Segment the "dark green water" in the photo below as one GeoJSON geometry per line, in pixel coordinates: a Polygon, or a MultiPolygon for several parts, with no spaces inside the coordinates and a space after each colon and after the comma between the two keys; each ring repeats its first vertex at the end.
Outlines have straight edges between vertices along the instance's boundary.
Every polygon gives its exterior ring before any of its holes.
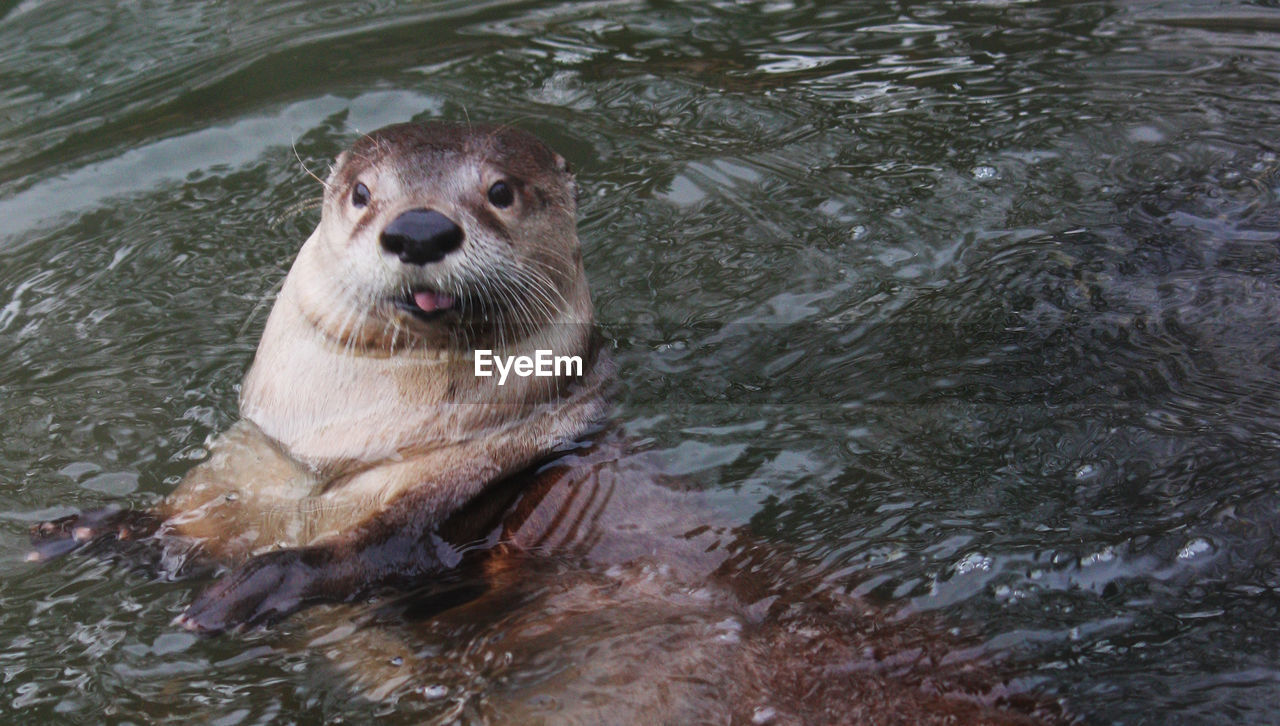
{"type": "Polygon", "coordinates": [[[1280,679],[1280,17],[1274,3],[923,2],[257,3],[0,2],[0,717],[10,723],[282,723],[364,718],[369,709],[322,676],[322,658],[277,646],[277,631],[200,642],[169,625],[199,584],[152,579],[98,559],[75,557],[36,567],[22,561],[30,523],[117,500],[143,507],[166,493],[235,416],[235,399],[277,281],[318,216],[305,205],[320,193],[299,162],[319,170],[358,133],[408,118],[513,121],[545,138],[575,164],[583,190],[581,232],[600,320],[618,348],[622,424],[764,539],[797,547],[817,564],[811,575],[903,615],[927,610],[978,631],[980,648],[1011,662],[1036,689],[1096,723],[1274,723],[1280,679]]]}

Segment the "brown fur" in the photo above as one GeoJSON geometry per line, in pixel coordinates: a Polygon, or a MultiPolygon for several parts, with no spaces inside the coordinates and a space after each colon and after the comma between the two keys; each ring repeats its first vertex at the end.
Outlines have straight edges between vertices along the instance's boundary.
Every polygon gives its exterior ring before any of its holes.
{"type": "MultiPolygon", "coordinates": [[[[457,564],[440,560],[444,540],[469,555],[488,591],[437,613],[436,625],[497,629],[483,647],[487,662],[535,662],[555,652],[561,664],[532,690],[505,687],[498,671],[466,706],[476,716],[512,722],[732,722],[815,723],[1025,723],[1031,717],[1004,709],[994,673],[965,661],[945,662],[957,645],[933,629],[894,624],[849,598],[784,576],[787,559],[742,533],[713,523],[697,494],[658,484],[614,435],[530,469],[580,437],[603,416],[610,364],[595,352],[590,299],[575,230],[574,184],[564,160],[525,132],[505,127],[401,124],[373,132],[342,154],[328,179],[321,223],[303,246],[277,299],[242,390],[241,420],[218,439],[208,460],[196,467],[154,513],[162,541],[184,543],[234,568],[197,599],[179,621],[194,630],[210,631],[273,620],[317,602],[347,601],[391,587],[414,585],[457,564]],[[379,248],[379,231],[405,210],[427,208],[445,214],[466,231],[463,245],[436,263],[408,266],[379,248]],[[569,379],[475,377],[470,352],[480,346],[511,356],[544,349],[585,358],[585,376],[569,379]],[[438,315],[416,316],[395,302],[422,289],[453,296],[458,305],[438,315]],[[485,193],[499,179],[517,192],[510,208],[491,206],[485,193]],[[592,657],[578,662],[572,650],[585,632],[595,639],[592,657]],[[350,202],[357,182],[371,192],[366,206],[350,202]]],[[[416,628],[411,621],[362,630],[344,618],[314,639],[375,698],[397,697],[449,665],[413,651],[442,628],[416,628]]],[[[118,526],[116,520],[90,517],[40,528],[40,536],[84,538],[80,530],[118,526]]]]}
{"type": "MultiPolygon", "coordinates": [[[[309,637],[370,699],[401,701],[408,713],[453,713],[492,723],[584,723],[963,724],[1024,724],[1065,722],[1057,707],[1007,688],[997,669],[963,653],[964,642],[925,617],[893,620],[805,574],[803,561],[738,529],[716,524],[700,494],[660,481],[619,435],[604,433],[590,447],[569,452],[535,472],[521,475],[464,508],[440,530],[459,549],[471,541],[489,543],[475,553],[485,592],[438,612],[428,597],[429,621],[417,621],[410,615],[375,615],[372,625],[355,625],[368,615],[341,610],[309,614],[309,637]],[[423,703],[421,686],[449,689],[448,701],[423,703]]],[[[418,606],[412,596],[402,603],[410,612],[418,606]]]]}
{"type": "MultiPolygon", "coordinates": [[[[342,155],[328,183],[322,222],[299,253],[271,313],[241,397],[243,420],[220,439],[210,460],[194,471],[162,505],[172,534],[194,539],[222,558],[236,558],[268,548],[312,545],[336,538],[392,508],[408,506],[437,522],[493,481],[529,465],[559,443],[571,439],[603,413],[600,387],[608,375],[590,347],[591,306],[575,233],[572,182],[555,155],[526,133],[508,128],[402,124],[367,135],[342,155]],[[413,274],[459,293],[464,303],[485,291],[469,289],[465,268],[445,285],[379,251],[376,232],[400,212],[417,207],[437,209],[463,223],[469,247],[485,244],[506,247],[507,261],[541,275],[557,305],[525,325],[523,319],[503,325],[490,310],[461,311],[436,322],[423,322],[386,305],[413,274]],[[596,367],[572,382],[510,376],[505,385],[474,375],[470,347],[496,347],[503,355],[532,354],[539,348],[581,356],[596,367]],[[527,202],[506,215],[488,208],[485,179],[499,177],[517,182],[527,192],[537,188],[556,202],[549,210],[527,202]],[[373,201],[363,213],[348,207],[349,189],[359,180],[372,190],[373,201]],[[506,216],[504,234],[487,240],[475,220],[506,216]],[[353,277],[363,273],[384,278],[373,285],[353,277]]],[[[471,252],[466,246],[438,265],[463,257],[471,252]]]]}

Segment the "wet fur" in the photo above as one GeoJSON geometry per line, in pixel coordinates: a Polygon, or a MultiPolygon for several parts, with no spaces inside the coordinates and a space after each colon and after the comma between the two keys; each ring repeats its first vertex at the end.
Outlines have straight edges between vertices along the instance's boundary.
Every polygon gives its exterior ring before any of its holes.
{"type": "Polygon", "coordinates": [[[504,622],[500,656],[532,659],[564,648],[586,627],[605,632],[618,649],[557,672],[534,694],[498,689],[462,702],[473,716],[513,722],[748,721],[772,708],[772,723],[1025,723],[1029,715],[1006,710],[998,678],[989,670],[944,661],[957,646],[934,629],[895,625],[847,597],[787,582],[776,554],[743,532],[716,525],[696,494],[658,483],[617,435],[592,429],[605,414],[610,363],[596,352],[591,305],[575,230],[575,186],[564,160],[524,132],[504,127],[401,124],[367,135],[341,156],[326,181],[322,222],[302,247],[273,308],[241,396],[242,419],[217,440],[210,455],[152,512],[127,518],[88,515],[37,528],[36,541],[50,554],[103,535],[177,543],[230,568],[178,620],[203,633],[275,620],[308,606],[421,585],[444,573],[470,572],[480,588],[463,596],[400,600],[401,614],[308,612],[315,639],[371,698],[398,698],[442,664],[413,650],[433,636],[408,611],[428,612],[444,623],[504,622]],[[377,231],[403,210],[438,209],[466,229],[465,245],[441,261],[412,270],[378,250],[377,231]],[[510,356],[546,349],[583,356],[587,374],[571,380],[476,378],[469,352],[479,346],[510,356]],[[423,287],[454,296],[458,309],[429,322],[395,307],[396,298],[423,287]],[[519,204],[505,213],[486,204],[484,192],[496,177],[513,181],[519,204]],[[358,182],[368,185],[373,198],[364,210],[349,205],[350,188],[358,182]],[[611,682],[608,702],[591,699],[586,684],[611,682]]]}
{"type": "MultiPolygon", "coordinates": [[[[419,543],[451,513],[493,483],[524,469],[603,417],[610,363],[596,354],[590,300],[577,237],[574,181],[564,160],[526,132],[511,127],[400,123],[364,136],[340,156],[326,181],[321,223],[304,243],[275,302],[240,397],[241,420],[214,442],[211,454],[152,513],[161,541],[236,568],[193,603],[179,622],[206,632],[270,621],[315,601],[342,600],[437,565],[419,543]],[[465,230],[465,244],[437,263],[408,265],[380,247],[379,231],[402,212],[422,207],[445,213],[465,230]],[[532,355],[540,348],[583,358],[582,377],[511,377],[504,383],[474,375],[471,351],[481,346],[503,356],[532,355]],[[453,295],[455,307],[425,320],[398,305],[420,289],[453,295]],[[516,189],[514,204],[500,210],[489,203],[485,191],[497,179],[516,189]],[[352,202],[351,189],[358,181],[372,191],[364,208],[352,202]]],[[[91,517],[37,528],[38,552],[63,552],[61,541],[124,535],[113,519],[91,517]]]]}

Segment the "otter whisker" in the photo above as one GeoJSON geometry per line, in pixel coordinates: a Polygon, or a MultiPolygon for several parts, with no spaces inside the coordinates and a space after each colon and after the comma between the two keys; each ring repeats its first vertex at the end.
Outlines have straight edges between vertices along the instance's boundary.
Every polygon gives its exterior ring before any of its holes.
{"type": "Polygon", "coordinates": [[[329,189],[329,185],[326,180],[323,179],[310,170],[300,156],[296,147],[296,139],[291,140],[291,148],[299,164],[306,173],[318,182],[328,191],[329,189]]]}
{"type": "Polygon", "coordinates": [[[545,295],[527,276],[527,272],[517,267],[512,270],[512,280],[517,284],[519,292],[520,310],[526,330],[526,334],[531,333],[536,325],[535,312],[545,316],[548,312],[545,300],[545,295]]]}
{"type": "MultiPolygon", "coordinates": [[[[531,310],[531,316],[534,311],[545,320],[549,320],[555,317],[554,313],[557,308],[553,295],[567,308],[568,302],[549,280],[535,271],[522,267],[514,267],[513,276],[519,283],[531,303],[537,305],[536,311],[531,310]]],[[[530,320],[531,325],[537,324],[535,320],[530,320]]]]}
{"type": "Polygon", "coordinates": [[[274,215],[270,221],[269,226],[272,232],[278,232],[286,221],[290,220],[299,216],[305,212],[322,207],[324,202],[323,197],[301,200],[285,208],[281,213],[274,215]]]}
{"type": "Polygon", "coordinates": [[[540,303],[534,291],[525,278],[523,272],[519,266],[514,266],[511,271],[512,280],[517,283],[517,289],[513,291],[517,301],[517,314],[522,321],[523,337],[527,337],[533,333],[537,326],[534,304],[540,303]]]}
{"type": "Polygon", "coordinates": [[[534,269],[522,267],[517,268],[519,273],[527,278],[531,284],[536,285],[541,291],[549,313],[557,306],[557,301],[551,297],[558,298],[558,303],[568,308],[569,303],[557,286],[551,281],[550,277],[534,269]]]}

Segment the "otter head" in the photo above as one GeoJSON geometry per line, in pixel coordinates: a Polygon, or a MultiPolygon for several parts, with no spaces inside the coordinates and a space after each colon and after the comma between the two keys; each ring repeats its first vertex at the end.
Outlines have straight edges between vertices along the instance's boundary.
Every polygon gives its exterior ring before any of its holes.
{"type": "Polygon", "coordinates": [[[311,321],[337,339],[375,345],[447,348],[505,347],[546,326],[560,322],[589,323],[590,313],[576,229],[575,183],[564,159],[527,132],[508,126],[405,123],[389,126],[364,136],[340,156],[327,179],[321,222],[309,245],[319,273],[302,275],[302,303],[311,321]]]}
{"type": "Polygon", "coordinates": [[[564,160],[527,132],[504,126],[399,123],[364,136],[338,158],[327,180],[321,221],[299,253],[275,303],[241,391],[241,414],[297,458],[317,470],[336,471],[347,462],[368,462],[451,441],[473,440],[536,416],[548,415],[568,432],[596,408],[582,403],[606,376],[596,362],[590,298],[577,237],[574,181],[564,160]],[[484,348],[509,360],[543,350],[584,359],[577,373],[506,381],[478,375],[469,352],[484,348]]]}

